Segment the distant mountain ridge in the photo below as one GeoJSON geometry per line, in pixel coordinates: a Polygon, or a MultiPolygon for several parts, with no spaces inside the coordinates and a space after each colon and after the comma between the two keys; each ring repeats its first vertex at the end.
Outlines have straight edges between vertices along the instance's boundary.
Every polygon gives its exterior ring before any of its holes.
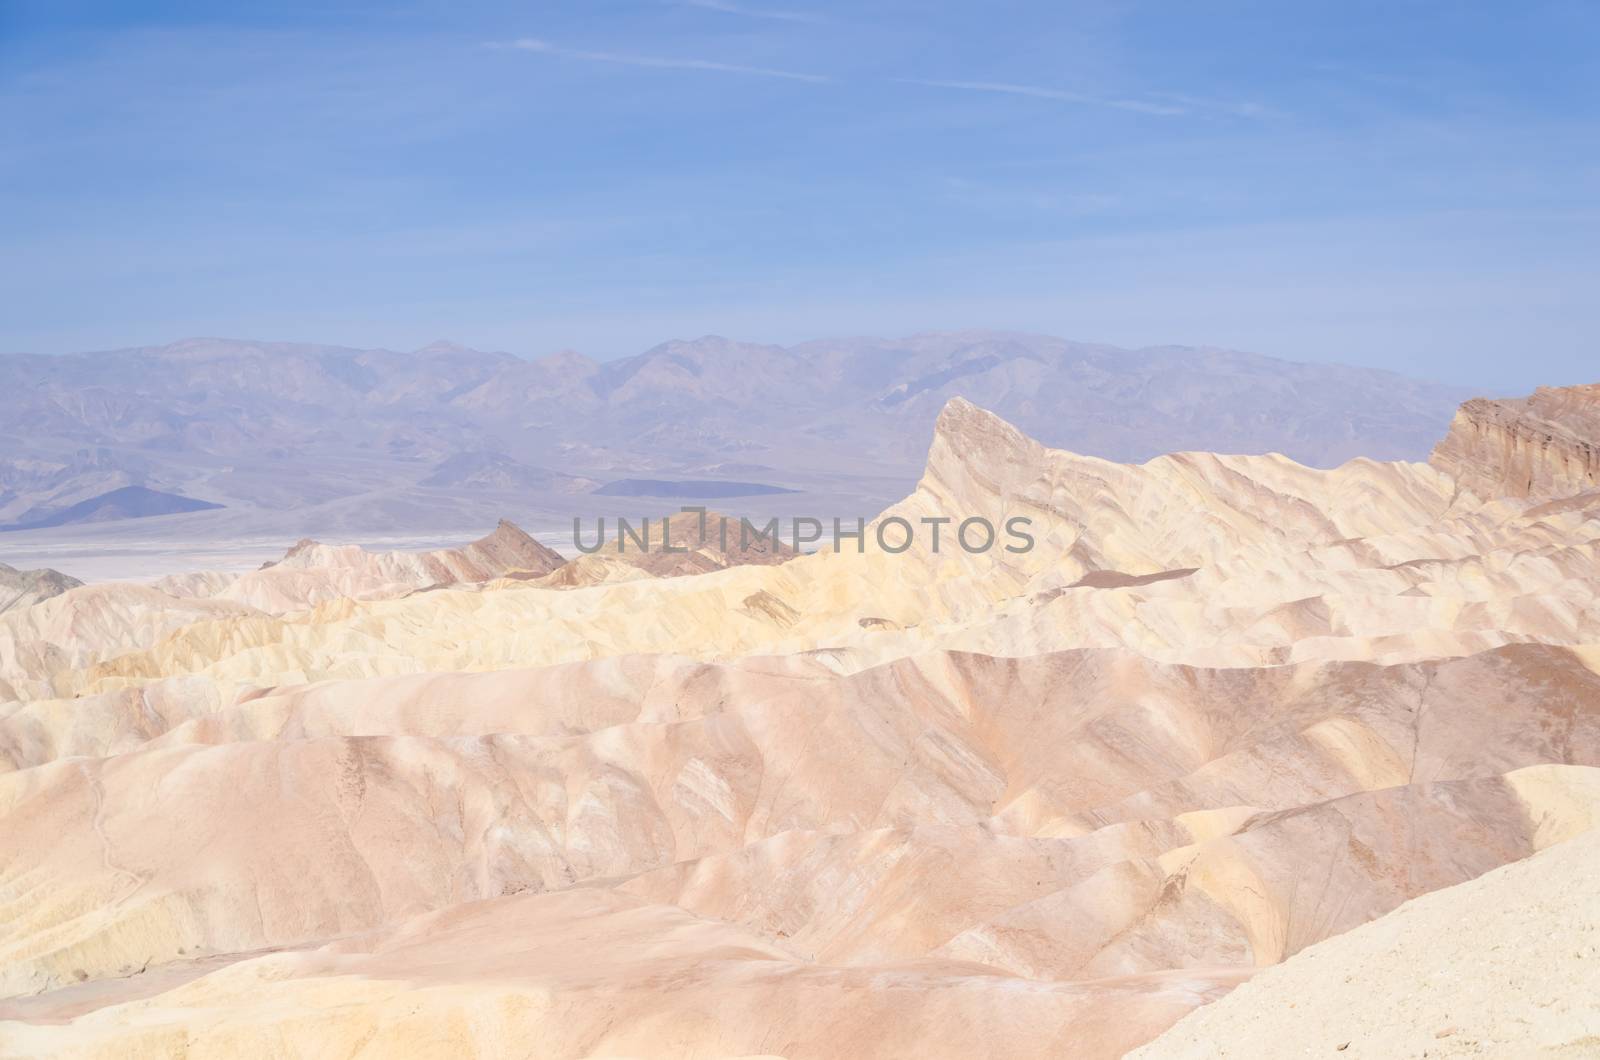
{"type": "Polygon", "coordinates": [[[471,525],[509,510],[525,520],[572,511],[571,495],[626,479],[707,479],[706,468],[762,465],[759,481],[836,507],[881,508],[914,482],[933,422],[946,400],[960,396],[992,409],[1049,445],[1110,459],[1140,461],[1168,451],[1281,452],[1309,465],[1332,466],[1354,457],[1423,459],[1468,391],[1370,369],[1304,364],[1209,348],[1159,347],[1133,350],[1002,331],[814,341],[788,348],[715,337],[668,342],[633,357],[606,363],[569,351],[531,360],[440,342],[409,353],[306,344],[203,339],[93,354],[0,356],[0,523],[16,522],[28,511],[64,509],[126,485],[213,499],[230,510],[203,518],[237,527],[262,519],[307,529],[388,529],[398,525],[471,525]]]}
{"type": "Polygon", "coordinates": [[[785,488],[756,483],[726,480],[681,480],[621,479],[607,484],[594,491],[599,496],[650,497],[666,497],[692,499],[712,499],[770,495],[797,492],[785,488]]]}

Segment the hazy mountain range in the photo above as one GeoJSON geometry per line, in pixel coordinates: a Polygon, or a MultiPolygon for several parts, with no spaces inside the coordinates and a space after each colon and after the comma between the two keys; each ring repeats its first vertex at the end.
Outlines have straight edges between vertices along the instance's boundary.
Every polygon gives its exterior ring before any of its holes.
{"type": "Polygon", "coordinates": [[[1332,466],[1352,457],[1422,459],[1466,391],[1369,369],[1298,363],[1208,348],[1165,347],[1129,350],[1032,335],[966,332],[883,339],[828,340],[786,348],[711,337],[666,343],[634,357],[603,363],[570,351],[533,360],[439,343],[411,352],[212,339],[77,355],[0,357],[0,526],[62,528],[81,512],[104,521],[125,508],[102,498],[131,486],[174,496],[169,501],[141,492],[136,515],[185,510],[191,500],[223,507],[182,515],[184,527],[200,534],[280,534],[460,529],[505,515],[550,526],[582,513],[637,509],[654,481],[673,504],[700,490],[713,497],[742,492],[766,510],[802,507],[870,516],[913,485],[939,408],[956,395],[992,408],[1049,445],[1118,460],[1143,460],[1166,451],[1281,452],[1310,465],[1332,466]],[[685,479],[712,485],[677,488],[685,479]]]}

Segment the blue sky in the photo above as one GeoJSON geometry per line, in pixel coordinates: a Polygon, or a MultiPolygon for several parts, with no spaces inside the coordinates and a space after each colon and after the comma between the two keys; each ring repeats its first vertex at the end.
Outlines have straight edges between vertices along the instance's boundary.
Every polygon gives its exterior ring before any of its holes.
{"type": "Polygon", "coordinates": [[[821,0],[595,0],[585,3],[94,3],[0,1],[0,350],[50,352],[161,342],[199,333],[413,348],[438,337],[531,355],[572,347],[604,358],[707,332],[765,341],[962,327],[1009,327],[1119,344],[1214,344],[1297,358],[1378,365],[1501,390],[1600,379],[1600,128],[1600,6],[1592,3],[1257,2],[825,2],[821,0]]]}

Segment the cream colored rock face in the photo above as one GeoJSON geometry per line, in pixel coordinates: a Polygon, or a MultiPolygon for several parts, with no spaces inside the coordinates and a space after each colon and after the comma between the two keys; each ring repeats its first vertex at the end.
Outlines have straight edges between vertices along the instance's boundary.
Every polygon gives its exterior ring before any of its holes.
{"type": "Polygon", "coordinates": [[[0,615],[0,1056],[1119,1056],[1264,968],[1295,963],[1408,902],[1587,833],[1600,813],[1600,496],[1486,500],[1441,466],[1360,462],[1321,472],[1279,458],[1176,454],[1133,467],[1046,450],[971,404],[953,402],[943,413],[922,483],[884,518],[1028,519],[1033,549],[968,553],[946,536],[893,556],[869,547],[795,558],[707,554],[695,560],[559,560],[507,525],[468,548],[411,556],[305,544],[260,573],[78,588],[0,615]]]}

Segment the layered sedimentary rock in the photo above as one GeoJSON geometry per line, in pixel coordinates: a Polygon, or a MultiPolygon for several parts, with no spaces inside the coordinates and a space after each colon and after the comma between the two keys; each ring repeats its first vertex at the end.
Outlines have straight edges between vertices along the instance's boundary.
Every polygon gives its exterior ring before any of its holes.
{"type": "Polygon", "coordinates": [[[1580,763],[1600,761],[1600,677],[1570,653],[1540,646],[1404,668],[1355,664],[1232,672],[1156,666],[1118,653],[1071,653],[1020,660],[941,654],[839,677],[803,660],[732,667],[636,658],[543,670],[313,686],[150,720],[101,748],[80,737],[63,747],[43,716],[7,718],[5,754],[19,770],[0,778],[1,858],[37,888],[27,919],[50,929],[9,950],[1,986],[17,993],[115,974],[130,965],[315,942],[463,901],[674,868],[621,886],[692,911],[784,932],[789,947],[813,959],[854,962],[947,953],[1037,978],[1094,978],[1187,966],[1191,942],[1206,938],[1205,958],[1266,964],[1416,894],[1535,850],[1540,806],[1514,778],[1551,762],[1572,770],[1578,803],[1596,792],[1580,763]],[[1095,875],[1121,878],[1118,913],[1109,912],[1095,875]],[[1087,911],[1068,917],[1088,887],[1103,924],[1091,935],[1087,911]],[[1242,880],[1254,880],[1260,896],[1233,907],[1242,880]],[[1460,844],[1457,828],[1488,828],[1493,836],[1460,844]],[[1055,925],[1065,916],[1078,926],[1066,948],[1055,925]],[[1296,881],[1313,868],[1327,879],[1312,889],[1296,881]],[[1359,840],[1365,860],[1347,864],[1341,855],[1359,840]],[[1494,687],[1492,703],[1464,693],[1494,687]]]}
{"type": "Polygon", "coordinates": [[[1453,477],[1461,487],[1486,500],[1499,497],[1560,499],[1600,488],[1600,384],[1562,388],[1541,388],[1525,399],[1475,399],[1462,405],[1446,437],[1435,449],[1429,462],[1453,477]]]}
{"type": "Polygon", "coordinates": [[[263,617],[247,606],[224,600],[178,598],[149,586],[118,584],[92,584],[78,587],[26,608],[0,614],[0,702],[74,695],[86,671],[105,657],[150,649],[174,633],[208,621],[235,624],[263,617]]]}
{"type": "Polygon", "coordinates": [[[904,552],[854,544],[808,556],[660,552],[628,575],[593,562],[538,575],[503,558],[449,567],[455,582],[392,593],[355,577],[315,603],[261,571],[187,599],[144,586],[87,586],[0,622],[0,931],[0,1055],[465,1055],[1118,1056],[1265,969],[1297,964],[1409,902],[1586,835],[1600,814],[1600,495],[1486,499],[1440,466],[1362,462],[1316,471],[1282,458],[1183,453],[1129,466],[1046,449],[977,407],[954,401],[944,411],[917,491],[883,515],[917,531],[904,552]],[[954,529],[971,518],[1002,528],[1021,518],[1032,548],[962,548],[954,529]]]}
{"type": "Polygon", "coordinates": [[[909,551],[891,554],[875,547],[804,556],[777,566],[742,565],[686,579],[613,581],[574,593],[516,580],[361,602],[335,601],[303,614],[225,616],[183,623],[152,644],[110,640],[84,644],[81,666],[56,681],[60,695],[113,691],[164,676],[201,675],[227,688],[442,670],[484,670],[643,652],[714,658],[828,649],[838,667],[851,670],[941,647],[1006,655],[1089,647],[1124,647],[1153,659],[1205,666],[1252,666],[1335,658],[1397,662],[1470,653],[1525,639],[1572,645],[1600,642],[1600,615],[1589,605],[1600,544],[1600,498],[1529,508],[1462,506],[1453,479],[1426,465],[1357,461],[1326,472],[1281,458],[1177,454],[1136,466],[1046,450],[989,414],[959,401],[946,410],[918,490],[884,515],[922,528],[909,551]],[[1025,517],[1034,546],[1018,553],[997,544],[974,554],[953,543],[950,525],[938,550],[923,519],[977,517],[997,527],[1025,517]],[[1144,583],[1096,588],[1106,571],[1144,583]]]}
{"type": "MultiPolygon", "coordinates": [[[[207,572],[170,576],[150,585],[108,584],[81,586],[76,582],[31,608],[0,609],[0,701],[76,694],[81,688],[78,679],[86,668],[105,658],[157,647],[175,630],[195,626],[229,630],[228,635],[261,636],[276,628],[281,616],[337,609],[337,602],[392,598],[446,586],[469,587],[513,575],[543,577],[563,564],[563,558],[504,520],[494,532],[468,545],[426,552],[372,552],[356,546],[336,546],[300,541],[279,561],[244,575],[207,572]]],[[[38,583],[49,587],[68,584],[47,577],[38,583]]]]}

